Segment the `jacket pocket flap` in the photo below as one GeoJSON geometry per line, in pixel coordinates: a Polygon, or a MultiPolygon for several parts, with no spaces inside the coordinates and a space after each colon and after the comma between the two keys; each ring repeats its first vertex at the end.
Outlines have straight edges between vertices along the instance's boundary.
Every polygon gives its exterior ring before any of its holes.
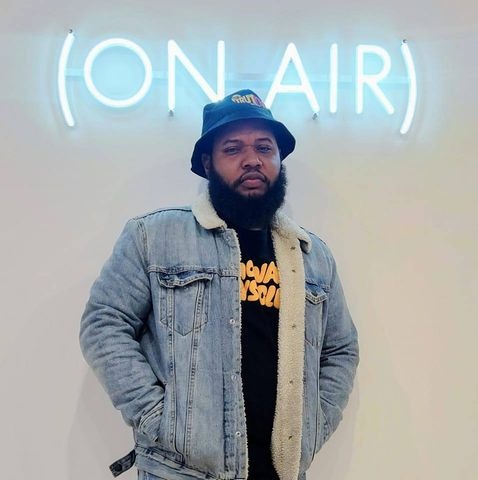
{"type": "Polygon", "coordinates": [[[173,273],[157,272],[159,282],[163,287],[170,288],[181,287],[200,280],[209,281],[213,279],[213,274],[211,273],[200,271],[182,271],[184,272],[173,273]]]}
{"type": "Polygon", "coordinates": [[[306,299],[312,303],[314,304],[318,304],[324,301],[327,297],[327,293],[319,286],[318,285],[307,282],[306,285],[306,299]]]}

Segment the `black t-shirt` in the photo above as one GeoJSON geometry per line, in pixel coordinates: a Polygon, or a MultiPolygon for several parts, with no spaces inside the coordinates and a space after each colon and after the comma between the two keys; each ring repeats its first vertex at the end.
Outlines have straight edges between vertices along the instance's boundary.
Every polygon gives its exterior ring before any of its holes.
{"type": "Polygon", "coordinates": [[[270,446],[276,399],[277,383],[278,327],[278,316],[280,301],[279,276],[275,261],[270,229],[258,230],[250,230],[234,227],[238,234],[241,251],[241,286],[242,332],[241,338],[242,350],[242,376],[246,415],[250,480],[280,480],[273,466],[270,446]]]}

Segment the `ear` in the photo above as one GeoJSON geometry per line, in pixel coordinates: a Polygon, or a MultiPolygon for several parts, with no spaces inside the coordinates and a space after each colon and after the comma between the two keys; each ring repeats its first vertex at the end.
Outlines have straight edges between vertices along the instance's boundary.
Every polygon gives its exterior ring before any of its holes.
{"type": "Polygon", "coordinates": [[[211,166],[211,155],[204,153],[201,156],[201,160],[207,177],[209,178],[209,173],[211,166]]]}

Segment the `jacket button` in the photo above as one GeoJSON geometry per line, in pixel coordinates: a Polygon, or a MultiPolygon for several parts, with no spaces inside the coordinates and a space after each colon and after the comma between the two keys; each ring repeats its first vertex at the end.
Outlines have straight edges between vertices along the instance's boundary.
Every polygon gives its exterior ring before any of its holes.
{"type": "Polygon", "coordinates": [[[229,321],[230,324],[233,325],[235,324],[235,319],[233,318],[232,317],[229,321]]]}
{"type": "Polygon", "coordinates": [[[242,435],[240,431],[236,431],[235,433],[236,437],[241,437],[242,435]]]}
{"type": "Polygon", "coordinates": [[[235,380],[236,379],[236,375],[234,374],[232,374],[231,377],[232,380],[235,380]]]}

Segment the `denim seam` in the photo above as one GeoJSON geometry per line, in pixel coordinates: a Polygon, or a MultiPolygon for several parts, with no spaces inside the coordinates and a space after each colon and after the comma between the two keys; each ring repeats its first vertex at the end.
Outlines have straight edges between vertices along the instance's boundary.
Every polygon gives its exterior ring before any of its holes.
{"type": "Polygon", "coordinates": [[[144,223],[142,219],[138,219],[137,221],[141,232],[141,243],[144,254],[143,261],[147,262],[146,263],[145,268],[146,266],[146,270],[149,274],[150,264],[148,242],[146,230],[144,223]]]}

